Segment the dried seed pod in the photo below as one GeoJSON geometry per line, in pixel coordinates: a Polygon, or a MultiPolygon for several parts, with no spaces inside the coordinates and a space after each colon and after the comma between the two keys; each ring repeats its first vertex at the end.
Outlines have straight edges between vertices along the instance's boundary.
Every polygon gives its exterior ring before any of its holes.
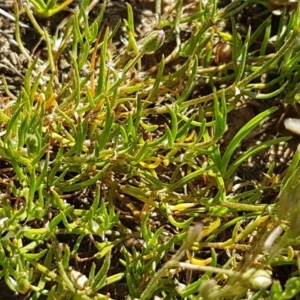
{"type": "Polygon", "coordinates": [[[215,53],[215,58],[214,60],[216,64],[222,64],[230,62],[232,59],[232,48],[230,44],[228,43],[218,43],[215,47],[214,51],[215,53]]]}
{"type": "Polygon", "coordinates": [[[269,1],[273,7],[278,7],[276,8],[287,6],[295,6],[296,8],[297,2],[296,0],[269,0],[269,1]]]}
{"type": "Polygon", "coordinates": [[[83,274],[79,272],[72,269],[70,272],[70,277],[72,281],[78,290],[83,290],[88,287],[89,283],[89,281],[87,277],[83,274]]]}
{"type": "Polygon", "coordinates": [[[282,5],[280,6],[285,5],[289,3],[289,0],[270,0],[270,3],[273,5],[282,5]]]}
{"type": "Polygon", "coordinates": [[[296,9],[298,4],[298,0],[271,0],[267,1],[265,0],[260,3],[264,5],[269,9],[273,11],[271,12],[275,15],[280,15],[282,14],[282,10],[283,8],[287,8],[289,10],[294,10],[296,9]]]}

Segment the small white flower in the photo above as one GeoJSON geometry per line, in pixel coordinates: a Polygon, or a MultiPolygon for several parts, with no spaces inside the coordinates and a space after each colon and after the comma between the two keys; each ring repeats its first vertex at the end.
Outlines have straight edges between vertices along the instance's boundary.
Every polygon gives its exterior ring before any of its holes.
{"type": "Polygon", "coordinates": [[[284,125],[286,129],[300,135],[300,119],[290,118],[289,118],[284,121],[284,125]]]}
{"type": "Polygon", "coordinates": [[[52,49],[53,52],[56,53],[58,52],[62,44],[63,38],[62,36],[60,37],[54,41],[54,43],[52,49]]]}
{"type": "Polygon", "coordinates": [[[280,224],[279,226],[278,226],[274,229],[273,230],[268,237],[264,243],[264,249],[269,250],[270,250],[274,243],[276,239],[280,236],[283,231],[282,227],[281,226],[280,224]]]}
{"type": "Polygon", "coordinates": [[[0,219],[0,226],[4,225],[4,224],[8,219],[8,217],[3,217],[5,218],[0,219]]]}

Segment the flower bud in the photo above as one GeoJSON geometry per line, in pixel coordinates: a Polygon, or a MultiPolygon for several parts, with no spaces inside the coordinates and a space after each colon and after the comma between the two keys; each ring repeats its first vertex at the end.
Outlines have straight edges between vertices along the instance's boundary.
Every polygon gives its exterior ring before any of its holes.
{"type": "Polygon", "coordinates": [[[160,48],[163,44],[165,39],[165,34],[163,30],[159,30],[151,33],[149,35],[144,41],[142,48],[142,51],[147,54],[155,51],[160,48]]]}
{"type": "Polygon", "coordinates": [[[272,283],[272,279],[270,273],[265,270],[257,270],[252,276],[252,277],[250,280],[250,284],[253,290],[265,289],[268,288],[272,283]]]}
{"type": "Polygon", "coordinates": [[[285,128],[290,131],[300,135],[300,119],[290,118],[289,118],[285,120],[284,123],[285,128]]]}

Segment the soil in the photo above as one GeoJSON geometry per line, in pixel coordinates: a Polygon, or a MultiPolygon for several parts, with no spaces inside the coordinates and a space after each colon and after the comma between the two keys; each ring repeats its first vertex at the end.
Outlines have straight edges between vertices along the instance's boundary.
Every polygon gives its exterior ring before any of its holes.
{"type": "MultiPolygon", "coordinates": [[[[296,115],[294,110],[287,107],[279,97],[270,101],[257,101],[244,97],[234,110],[228,114],[228,130],[220,147],[224,150],[232,138],[241,127],[253,117],[267,108],[277,104],[280,108],[275,115],[243,142],[239,150],[239,154],[261,141],[269,140],[279,136],[289,135],[282,126],[283,118],[296,115]]],[[[10,98],[16,98],[22,87],[24,78],[29,62],[26,56],[20,50],[16,42],[15,29],[15,22],[7,17],[0,14],[0,73],[4,76],[7,83],[7,89],[2,79],[0,86],[0,109],[6,108],[10,98]]],[[[270,150],[253,157],[238,171],[239,182],[250,182],[254,184],[260,181],[263,175],[274,160],[279,162],[276,166],[275,173],[283,174],[298,144],[297,138],[279,147],[274,147],[270,150]]],[[[19,0],[20,12],[20,19],[24,25],[21,29],[21,37],[28,55],[37,59],[39,65],[46,64],[45,45],[31,25],[22,5],[22,0],[19,0]]],[[[141,37],[146,36],[152,30],[155,17],[155,0],[133,0],[128,2],[133,6],[137,32],[141,37]]],[[[105,17],[106,24],[113,28],[120,18],[127,18],[126,1],[108,1],[105,17]]],[[[80,0],[74,2],[70,10],[58,14],[48,19],[40,19],[39,22],[52,34],[63,25],[64,20],[72,14],[72,10],[76,5],[80,5],[80,0]]],[[[106,290],[115,299],[125,299],[128,291],[124,280],[106,290]]],[[[237,22],[256,28],[261,22],[255,18],[255,10],[251,12],[247,11],[238,16],[237,22]]],[[[2,280],[0,284],[0,299],[24,299],[21,297],[13,294],[2,280]]],[[[14,16],[13,0],[0,1],[0,8],[10,15],[14,16]]],[[[115,51],[122,51],[122,29],[113,42],[115,51]]],[[[99,12],[102,1],[95,1],[90,14],[91,18],[95,17],[99,12]]],[[[124,215],[120,217],[128,227],[135,228],[134,218],[130,218],[124,215]]],[[[187,1],[183,3],[192,10],[197,6],[198,1],[187,1]]],[[[269,202],[274,203],[277,191],[273,191],[265,195],[270,198],[269,202]]],[[[149,56],[144,63],[150,67],[157,58],[149,56]]],[[[162,48],[166,57],[173,46],[171,41],[167,47],[162,48]]],[[[163,1],[165,10],[170,10],[172,1],[163,1]]],[[[194,94],[207,94],[207,90],[199,88],[194,94]]],[[[112,268],[119,268],[119,263],[116,261],[112,263],[112,268]]],[[[220,7],[224,6],[228,1],[220,1],[220,7]]],[[[87,268],[89,264],[80,264],[83,269],[87,268]]],[[[70,62],[66,60],[62,65],[68,66],[70,62]]],[[[231,24],[224,24],[224,28],[230,28],[231,24]]],[[[188,38],[189,34],[188,27],[185,33],[188,38]]],[[[271,14],[271,10],[265,12],[271,14]]],[[[74,243],[71,239],[68,243],[74,243]]],[[[86,241],[87,247],[90,242],[86,241]]],[[[276,22],[276,16],[273,21],[276,22]]]]}

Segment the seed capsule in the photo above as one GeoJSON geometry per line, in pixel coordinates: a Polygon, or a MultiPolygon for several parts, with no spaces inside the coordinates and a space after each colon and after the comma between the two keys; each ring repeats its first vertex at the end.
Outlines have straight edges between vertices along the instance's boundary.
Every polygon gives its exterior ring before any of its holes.
{"type": "Polygon", "coordinates": [[[296,0],[292,1],[288,0],[269,0],[272,6],[273,5],[275,7],[293,6],[296,6],[297,5],[297,1],[296,0]]]}
{"type": "Polygon", "coordinates": [[[230,44],[228,43],[220,43],[216,45],[215,50],[215,58],[214,60],[216,64],[222,64],[230,62],[232,59],[232,48],[230,44]]]}

